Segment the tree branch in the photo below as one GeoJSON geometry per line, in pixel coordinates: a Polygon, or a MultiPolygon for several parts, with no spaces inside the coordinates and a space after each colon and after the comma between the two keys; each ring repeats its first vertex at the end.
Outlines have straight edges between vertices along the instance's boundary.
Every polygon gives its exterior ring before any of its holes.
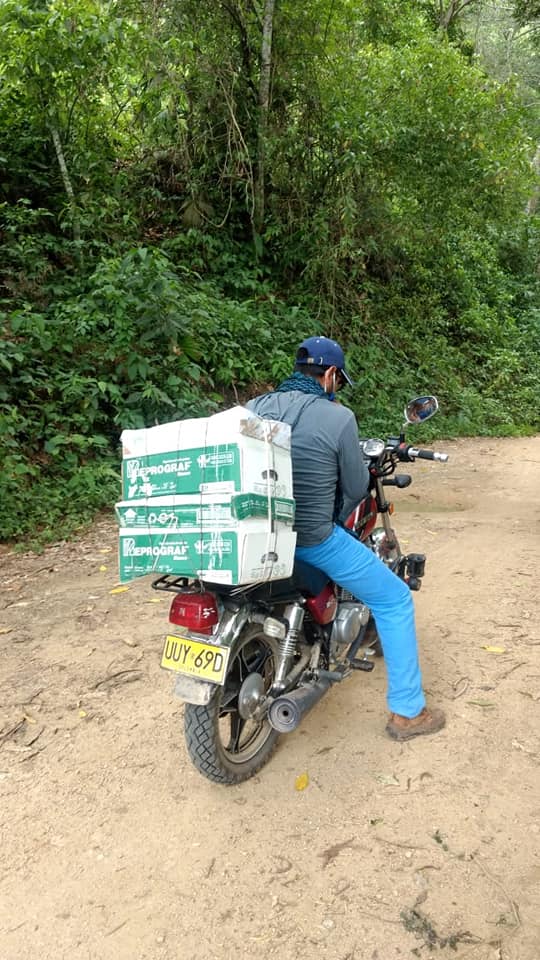
{"type": "Polygon", "coordinates": [[[73,235],[74,240],[78,245],[81,239],[80,230],[80,223],[76,203],[75,195],[65,159],[58,129],[52,124],[50,129],[65,190],[68,198],[68,202],[71,212],[73,235]]]}
{"type": "Polygon", "coordinates": [[[242,57],[245,73],[245,79],[253,94],[256,95],[256,91],[252,76],[253,72],[252,65],[252,52],[246,26],[238,9],[232,2],[223,2],[223,6],[237,29],[239,34],[242,57]]]}
{"type": "Polygon", "coordinates": [[[440,13],[439,22],[439,27],[445,31],[447,31],[450,25],[460,14],[464,9],[477,0],[451,0],[451,1],[445,12],[442,3],[439,4],[440,13]]]}
{"type": "Polygon", "coordinates": [[[257,173],[254,198],[255,203],[254,218],[254,227],[256,234],[260,236],[264,225],[265,203],[265,178],[266,148],[270,94],[272,54],[273,20],[276,0],[265,0],[263,20],[263,27],[261,47],[261,58],[259,92],[259,112],[257,146],[257,173]]]}

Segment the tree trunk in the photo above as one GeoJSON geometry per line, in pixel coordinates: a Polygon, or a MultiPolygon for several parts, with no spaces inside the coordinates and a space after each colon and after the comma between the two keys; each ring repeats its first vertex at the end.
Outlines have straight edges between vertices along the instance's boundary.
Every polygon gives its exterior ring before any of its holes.
{"type": "Polygon", "coordinates": [[[451,24],[460,14],[464,9],[472,3],[476,2],[476,0],[451,0],[445,10],[442,0],[440,0],[439,6],[440,10],[439,23],[439,27],[446,32],[449,28],[451,24]]]}
{"type": "Polygon", "coordinates": [[[51,126],[51,133],[64,186],[66,192],[71,213],[73,236],[74,241],[79,245],[81,240],[80,228],[80,224],[74,192],[62,147],[59,133],[57,127],[51,126]]]}
{"type": "Polygon", "coordinates": [[[253,225],[256,243],[264,228],[265,206],[265,173],[268,121],[270,98],[273,23],[276,0],[265,0],[262,28],[261,59],[258,102],[259,108],[257,139],[257,152],[256,175],[254,190],[254,221],[253,225]]]}

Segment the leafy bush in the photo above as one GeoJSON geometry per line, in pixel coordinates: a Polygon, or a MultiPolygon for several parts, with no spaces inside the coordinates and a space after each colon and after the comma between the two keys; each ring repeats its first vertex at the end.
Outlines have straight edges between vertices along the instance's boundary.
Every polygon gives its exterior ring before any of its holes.
{"type": "Polygon", "coordinates": [[[111,465],[121,427],[140,426],[163,418],[164,410],[169,418],[203,414],[216,406],[198,387],[204,372],[196,361],[202,351],[190,332],[182,281],[161,253],[141,247],[120,257],[103,259],[86,281],[84,292],[51,302],[41,312],[28,305],[3,315],[3,349],[0,362],[9,377],[0,384],[0,453],[3,463],[2,488],[4,508],[1,535],[7,539],[33,528],[51,525],[66,511],[66,490],[74,497],[74,513],[88,513],[110,501],[110,485],[100,483],[111,478],[111,465]]]}
{"type": "Polygon", "coordinates": [[[40,311],[28,304],[1,316],[3,345],[0,364],[9,376],[0,385],[0,494],[4,508],[0,536],[9,539],[42,530],[80,524],[99,508],[112,505],[118,492],[118,442],[121,429],[188,417],[205,415],[245,394],[258,381],[281,379],[289,370],[299,324],[304,322],[303,337],[312,331],[312,323],[296,309],[268,299],[241,303],[226,298],[208,282],[204,284],[185,269],[175,267],[162,251],[144,247],[100,260],[85,282],[85,291],[51,301],[40,311]]]}

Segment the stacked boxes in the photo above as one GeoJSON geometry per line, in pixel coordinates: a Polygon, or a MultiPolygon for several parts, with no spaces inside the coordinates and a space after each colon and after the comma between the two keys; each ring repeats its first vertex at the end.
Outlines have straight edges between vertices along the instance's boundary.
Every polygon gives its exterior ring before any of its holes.
{"type": "Polygon", "coordinates": [[[292,528],[294,513],[290,451],[290,428],[286,424],[263,420],[241,406],[212,417],[175,422],[143,430],[123,431],[122,500],[116,507],[120,528],[120,575],[123,582],[150,573],[195,577],[216,583],[241,584],[291,576],[296,538],[292,528]]]}

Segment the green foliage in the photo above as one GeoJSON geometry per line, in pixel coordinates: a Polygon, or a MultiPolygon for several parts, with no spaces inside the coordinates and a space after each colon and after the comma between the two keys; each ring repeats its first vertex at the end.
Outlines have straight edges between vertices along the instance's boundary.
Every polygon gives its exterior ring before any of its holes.
{"type": "Polygon", "coordinates": [[[36,522],[40,512],[44,523],[50,523],[63,508],[65,484],[78,491],[75,500],[83,503],[86,512],[105,502],[105,487],[100,498],[97,477],[110,477],[110,454],[116,447],[121,426],[138,426],[157,419],[166,409],[171,419],[207,411],[213,404],[201,395],[198,384],[204,374],[196,361],[202,350],[188,329],[189,321],[184,302],[184,285],[163,254],[141,247],[122,256],[102,259],[86,281],[84,291],[51,300],[40,311],[28,304],[3,315],[1,365],[9,376],[0,384],[0,445],[4,509],[3,536],[12,537],[36,522]],[[43,501],[49,503],[48,511],[42,511],[43,501]],[[37,480],[41,491],[35,497],[37,480]]]}
{"type": "Polygon", "coordinates": [[[540,21],[540,4],[539,0],[514,0],[513,7],[513,11],[516,18],[520,23],[528,23],[538,21],[540,21]]]}
{"type": "Polygon", "coordinates": [[[350,60],[337,61],[322,104],[323,121],[318,127],[308,176],[296,181],[298,201],[292,211],[288,200],[289,184],[300,164],[308,117],[299,117],[296,130],[283,151],[281,141],[275,143],[280,152],[274,168],[279,176],[272,199],[283,227],[273,229],[272,239],[283,256],[295,264],[308,263],[303,277],[326,304],[358,297],[358,290],[377,276],[389,281],[458,224],[462,234],[466,226],[477,236],[493,216],[499,224],[521,214],[530,185],[530,145],[523,129],[524,119],[521,103],[466,64],[455,49],[422,35],[413,46],[361,47],[356,80],[350,78],[350,60]],[[315,229],[306,232],[303,226],[308,209],[315,229]],[[283,191],[287,211],[285,220],[281,195],[283,191]]]}
{"type": "MultiPolygon", "coordinates": [[[[286,0],[275,7],[270,110],[262,136],[260,104],[261,26],[255,4],[164,0],[158,11],[145,0],[124,4],[102,0],[6,0],[0,11],[0,495],[3,505],[1,538],[57,536],[77,527],[116,499],[120,429],[206,413],[265,389],[289,373],[296,344],[307,335],[323,332],[344,341],[358,386],[349,396],[365,435],[395,431],[406,398],[422,392],[437,392],[443,413],[425,433],[509,433],[538,429],[540,392],[539,239],[533,160],[538,132],[536,49],[527,44],[527,79],[517,82],[514,68],[494,69],[501,45],[495,37],[480,68],[465,39],[471,21],[461,20],[445,33],[439,27],[440,7],[431,0],[311,0],[302,6],[286,0]],[[254,230],[261,138],[265,153],[265,227],[254,230]]],[[[533,17],[535,4],[516,4],[519,17],[533,17]]]]}
{"type": "Polygon", "coordinates": [[[1,367],[7,376],[0,381],[0,494],[3,506],[2,536],[7,539],[42,528],[83,522],[100,506],[111,505],[114,499],[113,479],[118,480],[118,442],[121,429],[192,416],[203,416],[236,399],[257,381],[279,379],[287,373],[300,322],[304,321],[303,336],[313,331],[313,322],[305,315],[269,298],[241,303],[224,297],[211,283],[198,280],[185,268],[175,268],[162,251],[137,247],[124,255],[102,258],[85,282],[83,290],[50,302],[39,311],[28,304],[3,315],[1,367]]]}

